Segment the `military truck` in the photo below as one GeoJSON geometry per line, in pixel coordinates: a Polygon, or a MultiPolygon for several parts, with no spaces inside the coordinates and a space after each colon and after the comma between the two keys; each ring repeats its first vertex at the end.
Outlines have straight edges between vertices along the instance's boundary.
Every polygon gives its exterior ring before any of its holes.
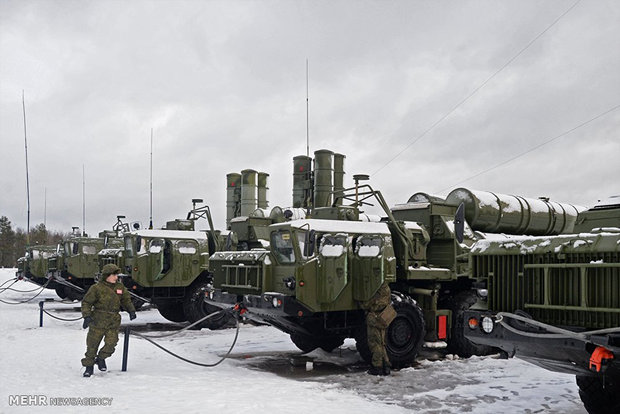
{"type": "MultiPolygon", "coordinates": [[[[310,156],[294,157],[293,206],[307,210],[307,218],[268,225],[269,248],[218,252],[210,257],[209,268],[214,274],[214,288],[207,300],[221,306],[236,303],[249,309],[249,317],[268,323],[290,334],[292,341],[304,352],[320,347],[330,352],[348,337],[356,338],[358,351],[367,361],[370,357],[366,337],[365,319],[360,303],[371,298],[383,282],[387,281],[392,289],[392,303],[398,315],[387,329],[387,351],[393,366],[401,367],[412,363],[424,341],[446,341],[452,351],[464,356],[488,352],[488,348],[472,344],[463,337],[461,320],[462,312],[471,306],[484,291],[476,286],[469,272],[468,261],[469,246],[484,235],[475,233],[463,219],[467,209],[474,212],[479,222],[488,226],[487,231],[504,230],[514,217],[510,210],[513,199],[502,211],[503,201],[494,206],[481,203],[468,208],[462,199],[472,192],[461,189],[445,199],[422,193],[414,194],[407,204],[389,208],[380,192],[358,183],[369,177],[361,175],[354,176],[355,187],[343,189],[343,156],[326,150],[315,151],[314,170],[310,156]],[[384,214],[380,219],[365,215],[361,210],[370,201],[376,202],[384,214]]],[[[564,223],[551,226],[551,231],[563,231],[575,224],[577,208],[556,204],[563,213],[564,223]]],[[[546,213],[526,210],[533,224],[559,215],[548,201],[539,201],[548,208],[546,213]]],[[[514,230],[528,230],[527,222],[514,230]]]]}
{"type": "Polygon", "coordinates": [[[578,215],[574,234],[548,237],[526,237],[498,239],[480,242],[472,248],[471,259],[472,273],[480,286],[488,290],[487,300],[476,305],[476,309],[465,312],[463,332],[466,338],[475,343],[500,348],[510,356],[515,356],[552,371],[575,374],[580,396],[589,413],[620,413],[620,196],[615,196],[578,215]]]}
{"type": "Polygon", "coordinates": [[[18,269],[15,276],[19,279],[26,279],[31,282],[36,284],[53,290],[58,288],[59,285],[53,280],[48,279],[48,263],[49,259],[57,254],[57,246],[51,245],[35,245],[27,247],[25,256],[18,260],[18,269]]]}
{"type": "MultiPolygon", "coordinates": [[[[163,229],[146,229],[129,232],[124,235],[124,244],[122,249],[109,249],[100,251],[100,264],[113,263],[124,269],[127,275],[121,279],[130,292],[153,303],[164,318],[174,322],[195,322],[220,309],[207,303],[202,299],[211,282],[208,266],[209,256],[222,249],[227,232],[222,233],[214,229],[209,206],[195,207],[204,200],[193,199],[193,208],[188,214],[186,219],[179,219],[168,221],[163,229]],[[208,220],[209,230],[201,231],[195,229],[195,224],[200,217],[208,220]]],[[[216,329],[225,326],[229,320],[229,315],[222,314],[195,325],[196,329],[205,328],[216,329]]]]}
{"type": "Polygon", "coordinates": [[[67,298],[71,300],[81,300],[83,296],[90,287],[97,282],[97,276],[100,271],[99,254],[101,250],[122,248],[123,244],[122,235],[129,230],[129,224],[123,222],[124,216],[117,216],[117,222],[112,226],[112,230],[105,230],[100,232],[97,237],[89,237],[81,235],[74,229],[74,234],[62,241],[57,250],[56,254],[50,257],[48,267],[48,276],[54,280],[57,286],[56,291],[61,298],[67,298]]]}

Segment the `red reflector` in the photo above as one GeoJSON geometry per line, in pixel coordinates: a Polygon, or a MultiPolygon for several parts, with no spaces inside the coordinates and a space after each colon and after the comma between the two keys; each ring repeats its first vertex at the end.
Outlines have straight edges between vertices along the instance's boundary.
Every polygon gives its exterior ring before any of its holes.
{"type": "Polygon", "coordinates": [[[235,183],[233,182],[231,182],[231,187],[234,187],[235,185],[235,183]]]}
{"type": "Polygon", "coordinates": [[[305,285],[304,281],[300,281],[299,284],[300,287],[303,287],[305,285]]]}
{"type": "Polygon", "coordinates": [[[138,270],[137,266],[136,268],[135,266],[133,270],[137,272],[138,270]]]}
{"type": "Polygon", "coordinates": [[[68,279],[71,280],[73,278],[70,276],[68,276],[68,279]]]}
{"type": "Polygon", "coordinates": [[[137,286],[135,285],[131,287],[133,288],[131,289],[136,290],[137,288],[137,286]]]}
{"type": "Polygon", "coordinates": [[[304,171],[304,167],[302,166],[300,166],[299,171],[302,172],[304,171]]]}
{"type": "Polygon", "coordinates": [[[441,316],[438,316],[438,326],[437,333],[438,339],[446,339],[447,337],[447,316],[443,315],[439,315],[441,316]]]}
{"type": "Polygon", "coordinates": [[[297,313],[299,317],[303,316],[303,311],[298,311],[298,313],[297,313]]]}

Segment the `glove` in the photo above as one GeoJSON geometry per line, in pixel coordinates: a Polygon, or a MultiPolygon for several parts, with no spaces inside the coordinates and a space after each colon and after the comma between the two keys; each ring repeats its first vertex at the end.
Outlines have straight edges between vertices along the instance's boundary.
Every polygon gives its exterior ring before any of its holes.
{"type": "Polygon", "coordinates": [[[137,319],[136,318],[137,316],[135,312],[129,312],[130,321],[131,320],[137,319]]]}
{"type": "Polygon", "coordinates": [[[83,329],[89,328],[88,327],[91,323],[92,322],[92,318],[89,316],[85,317],[84,318],[83,325],[83,329]]]}

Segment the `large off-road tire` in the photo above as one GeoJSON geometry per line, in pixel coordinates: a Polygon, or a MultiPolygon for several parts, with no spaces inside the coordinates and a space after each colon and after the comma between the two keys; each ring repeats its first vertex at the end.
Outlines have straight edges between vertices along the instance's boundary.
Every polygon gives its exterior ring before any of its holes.
{"type": "Polygon", "coordinates": [[[170,303],[165,303],[157,304],[157,308],[162,317],[170,321],[175,322],[184,322],[188,320],[183,310],[182,303],[178,302],[174,302],[170,303]]]}
{"type": "Polygon", "coordinates": [[[143,307],[146,302],[141,299],[131,296],[131,301],[134,306],[134,307],[136,310],[136,311],[143,307]]]}
{"type": "Polygon", "coordinates": [[[477,296],[475,291],[470,290],[466,290],[458,293],[451,297],[445,299],[440,306],[444,306],[452,311],[452,327],[450,333],[450,337],[447,342],[448,346],[446,350],[450,353],[456,354],[464,358],[468,358],[474,355],[486,355],[499,351],[492,347],[484,345],[478,345],[471,342],[464,336],[464,313],[478,301],[477,296]]]}
{"type": "Polygon", "coordinates": [[[319,347],[317,340],[313,337],[308,335],[297,333],[291,333],[290,336],[291,340],[302,352],[307,353],[312,351],[319,347]]]}
{"type": "MultiPolygon", "coordinates": [[[[415,360],[423,344],[425,333],[425,324],[422,310],[412,298],[398,292],[392,292],[392,305],[397,313],[396,317],[388,327],[386,333],[386,351],[393,368],[399,369],[411,365],[415,360]]],[[[368,345],[366,325],[364,324],[358,331],[356,335],[356,348],[364,360],[371,364],[372,356],[368,345]]]]}
{"type": "Polygon", "coordinates": [[[84,288],[84,292],[80,292],[77,290],[69,286],[64,286],[64,290],[67,299],[72,300],[82,301],[83,298],[88,288],[84,288]]]}
{"type": "Polygon", "coordinates": [[[56,294],[62,299],[66,299],[67,298],[67,294],[65,291],[65,287],[61,285],[57,285],[55,289],[56,294]]]}
{"type": "Polygon", "coordinates": [[[305,353],[311,352],[317,348],[320,348],[327,352],[331,352],[335,349],[341,346],[344,342],[344,337],[338,336],[311,336],[299,333],[294,333],[290,335],[292,341],[299,349],[305,353]]]}
{"type": "Polygon", "coordinates": [[[188,321],[193,323],[213,313],[220,312],[219,314],[207,319],[193,327],[192,329],[197,329],[207,328],[212,330],[219,329],[226,327],[229,322],[235,318],[229,312],[225,312],[219,307],[209,304],[204,300],[205,294],[211,286],[207,281],[196,281],[189,288],[183,303],[183,308],[188,321]]]}
{"type": "Polygon", "coordinates": [[[579,395],[588,413],[593,414],[615,414],[620,413],[620,377],[602,376],[581,376],[577,375],[576,380],[579,390],[579,395]]]}

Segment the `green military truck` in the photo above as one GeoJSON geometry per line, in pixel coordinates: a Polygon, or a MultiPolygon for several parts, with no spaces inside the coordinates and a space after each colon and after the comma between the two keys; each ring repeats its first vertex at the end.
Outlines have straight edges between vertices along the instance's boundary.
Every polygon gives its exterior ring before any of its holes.
{"type": "Polygon", "coordinates": [[[548,237],[524,237],[482,241],[472,247],[471,262],[473,275],[488,292],[488,299],[465,313],[463,331],[466,338],[475,343],[500,348],[507,353],[553,371],[575,374],[580,396],[589,413],[620,413],[620,197],[616,196],[604,201],[587,211],[580,213],[573,234],[548,237]]]}
{"type": "Polygon", "coordinates": [[[40,286],[44,286],[49,289],[58,289],[59,285],[55,281],[48,278],[48,265],[50,259],[57,255],[57,246],[51,245],[36,245],[27,247],[25,256],[19,259],[17,263],[18,265],[16,276],[19,279],[25,279],[40,286]]]}
{"type": "MultiPolygon", "coordinates": [[[[343,156],[326,150],[315,152],[315,159],[303,156],[294,157],[293,206],[307,211],[307,217],[269,225],[264,232],[269,236],[269,247],[238,251],[223,251],[210,256],[209,267],[214,279],[214,287],[207,300],[223,307],[237,302],[249,309],[249,317],[268,323],[290,334],[292,341],[305,352],[318,347],[331,351],[349,337],[355,338],[362,357],[369,359],[364,314],[359,304],[371,297],[386,280],[392,289],[392,303],[398,315],[387,329],[387,351],[394,367],[412,364],[423,342],[445,341],[451,351],[466,356],[488,352],[490,348],[473,344],[463,337],[461,315],[485,293],[471,276],[468,258],[470,246],[484,234],[474,232],[463,219],[466,212],[474,212],[478,227],[491,231],[504,231],[515,218],[510,209],[523,198],[510,199],[506,206],[493,193],[481,193],[489,203],[466,199],[471,192],[460,189],[444,199],[421,193],[413,195],[408,203],[390,209],[380,193],[367,185],[356,185],[368,176],[354,176],[356,187],[343,189],[343,156]],[[371,201],[381,206],[384,216],[377,222],[360,211],[371,201]]],[[[528,210],[535,231],[565,231],[575,224],[577,208],[557,204],[556,209],[543,200],[547,213],[528,210]],[[551,226],[537,223],[558,215],[555,210],[563,211],[564,223],[551,226]]],[[[528,225],[516,224],[515,231],[528,230],[528,225]]]]}
{"type": "MultiPolygon", "coordinates": [[[[114,263],[123,269],[128,276],[121,279],[130,292],[153,303],[164,318],[174,322],[196,322],[219,309],[203,301],[205,294],[211,283],[208,262],[209,257],[222,247],[225,242],[221,232],[214,230],[209,206],[195,207],[203,200],[193,199],[193,208],[184,219],[169,221],[163,229],[144,229],[125,233],[123,248],[101,250],[99,258],[100,265],[114,263]],[[195,223],[200,218],[207,218],[210,230],[204,231],[195,230],[195,223]]],[[[227,324],[230,316],[222,314],[197,324],[196,329],[204,328],[217,329],[227,324]]]]}

